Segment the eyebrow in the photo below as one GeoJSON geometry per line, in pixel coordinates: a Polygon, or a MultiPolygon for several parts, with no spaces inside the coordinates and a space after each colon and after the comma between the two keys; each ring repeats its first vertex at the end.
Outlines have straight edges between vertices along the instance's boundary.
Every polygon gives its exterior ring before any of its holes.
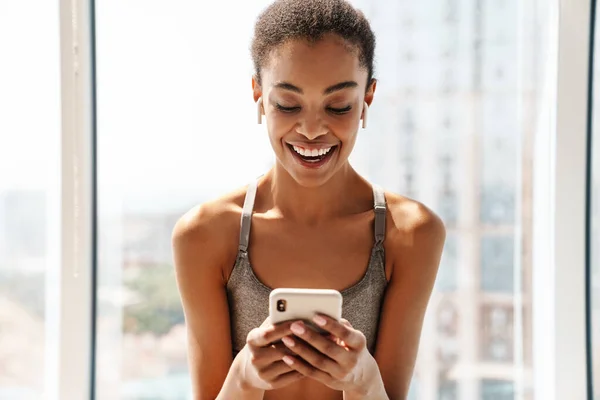
{"type": "MultiPolygon", "coordinates": [[[[348,88],[353,88],[358,86],[357,82],[353,81],[344,81],[331,86],[325,89],[323,93],[326,95],[336,91],[348,88]]],[[[279,82],[274,85],[277,89],[278,88],[295,92],[303,94],[303,90],[296,86],[290,83],[286,82],[279,82]]]]}

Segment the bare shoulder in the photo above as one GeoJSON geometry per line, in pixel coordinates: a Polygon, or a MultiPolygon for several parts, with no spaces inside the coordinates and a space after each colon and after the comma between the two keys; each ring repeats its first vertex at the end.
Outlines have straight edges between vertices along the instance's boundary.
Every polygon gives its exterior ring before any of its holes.
{"type": "MultiPolygon", "coordinates": [[[[399,261],[417,257],[421,254],[431,254],[438,259],[441,254],[447,231],[441,218],[425,205],[415,200],[386,191],[386,200],[388,209],[386,235],[386,246],[395,257],[399,261]]],[[[433,268],[437,271],[437,263],[428,263],[433,268]]]]}
{"type": "Polygon", "coordinates": [[[172,235],[173,256],[175,267],[175,274],[186,322],[190,374],[197,398],[216,398],[225,380],[232,361],[232,351],[230,321],[225,278],[228,264],[233,265],[237,252],[237,235],[245,189],[240,189],[226,195],[199,205],[186,212],[176,223],[172,235]]]}
{"type": "Polygon", "coordinates": [[[185,242],[189,240],[196,240],[200,239],[217,241],[222,236],[232,233],[230,228],[237,228],[246,188],[242,188],[215,199],[198,205],[189,210],[179,218],[173,229],[173,239],[174,243],[185,242]]]}
{"type": "Polygon", "coordinates": [[[388,211],[387,220],[390,222],[388,230],[395,239],[403,241],[399,236],[413,235],[437,237],[438,236],[445,237],[445,227],[441,218],[425,205],[415,200],[390,192],[386,192],[386,199],[388,211]]]}
{"type": "Polygon", "coordinates": [[[386,253],[386,267],[389,265],[391,271],[380,318],[375,356],[387,391],[391,398],[406,398],[413,373],[418,351],[424,317],[434,285],[445,238],[445,228],[443,222],[435,213],[420,202],[392,193],[386,192],[387,209],[385,249],[386,253]]]}
{"type": "Polygon", "coordinates": [[[235,258],[237,245],[240,219],[246,188],[244,187],[220,197],[193,207],[179,218],[172,231],[172,244],[176,268],[179,269],[194,265],[196,260],[222,265],[228,262],[230,258],[235,258]]]}

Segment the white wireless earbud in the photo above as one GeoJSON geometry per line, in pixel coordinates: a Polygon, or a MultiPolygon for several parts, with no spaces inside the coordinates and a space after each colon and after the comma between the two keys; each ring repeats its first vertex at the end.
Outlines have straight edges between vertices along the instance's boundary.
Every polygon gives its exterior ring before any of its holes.
{"type": "Polygon", "coordinates": [[[262,97],[259,97],[258,101],[257,102],[257,120],[258,124],[262,124],[262,103],[263,105],[262,97]]]}

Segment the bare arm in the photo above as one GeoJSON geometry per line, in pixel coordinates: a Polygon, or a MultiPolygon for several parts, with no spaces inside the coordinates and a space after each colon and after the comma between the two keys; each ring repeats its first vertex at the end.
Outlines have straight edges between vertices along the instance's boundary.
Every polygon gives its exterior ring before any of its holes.
{"type": "Polygon", "coordinates": [[[174,228],[172,241],[177,282],[185,315],[188,337],[188,358],[195,400],[233,399],[262,399],[264,391],[244,387],[239,360],[233,361],[228,306],[223,268],[224,264],[231,262],[230,236],[234,237],[223,218],[214,211],[214,207],[204,205],[190,212],[180,219],[174,228]]]}
{"type": "Polygon", "coordinates": [[[386,292],[381,315],[375,356],[389,399],[406,399],[416,360],[425,312],[434,284],[445,239],[445,229],[441,220],[434,214],[420,204],[416,213],[410,213],[415,217],[408,228],[399,230],[392,235],[386,248],[391,250],[388,254],[392,257],[393,263],[392,275],[386,292]]]}

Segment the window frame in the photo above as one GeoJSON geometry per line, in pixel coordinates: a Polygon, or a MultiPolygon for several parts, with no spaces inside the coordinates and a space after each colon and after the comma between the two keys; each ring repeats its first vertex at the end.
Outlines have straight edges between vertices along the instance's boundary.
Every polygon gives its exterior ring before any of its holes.
{"type": "Polygon", "coordinates": [[[78,400],[93,397],[95,318],[95,262],[96,254],[95,231],[95,130],[93,34],[93,0],[60,0],[58,4],[60,24],[61,96],[61,150],[59,209],[60,237],[54,241],[59,247],[53,255],[48,272],[48,284],[58,285],[57,295],[47,310],[45,398],[51,400],[78,400]]]}
{"type": "MultiPolygon", "coordinates": [[[[594,184],[593,180],[594,146],[593,140],[594,136],[594,109],[593,102],[594,98],[595,60],[596,20],[598,17],[596,0],[590,0],[590,9],[589,60],[588,69],[589,73],[588,86],[588,110],[586,160],[587,164],[586,179],[586,251],[585,255],[586,265],[585,275],[586,285],[586,289],[585,293],[586,299],[586,355],[587,387],[588,396],[589,400],[593,400],[595,394],[594,389],[594,381],[593,368],[594,362],[593,329],[593,297],[592,290],[593,284],[592,279],[592,249],[594,237],[593,226],[592,220],[594,216],[593,203],[594,198],[593,194],[594,184]]],[[[600,390],[596,387],[596,391],[600,390]]]]}
{"type": "Polygon", "coordinates": [[[571,399],[591,399],[592,394],[588,392],[587,356],[586,273],[586,195],[588,98],[589,82],[589,53],[591,10],[589,1],[558,0],[550,9],[551,21],[548,31],[549,54],[546,61],[549,70],[543,95],[549,114],[541,116],[539,128],[535,135],[533,217],[533,366],[534,398],[548,400],[571,399]]]}

